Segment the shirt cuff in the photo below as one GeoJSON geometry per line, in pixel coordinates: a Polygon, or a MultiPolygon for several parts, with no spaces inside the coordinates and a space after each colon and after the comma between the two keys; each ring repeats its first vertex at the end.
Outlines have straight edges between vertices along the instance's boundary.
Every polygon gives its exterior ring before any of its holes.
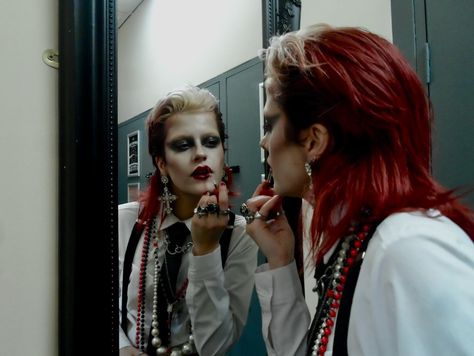
{"type": "Polygon", "coordinates": [[[222,267],[221,250],[219,245],[215,250],[208,254],[199,256],[194,256],[191,252],[189,261],[188,278],[190,280],[198,280],[209,279],[213,278],[218,275],[222,272],[222,267]]]}
{"type": "Polygon", "coordinates": [[[263,298],[271,298],[273,304],[280,304],[294,301],[300,294],[302,297],[302,288],[298,274],[295,260],[288,265],[274,269],[269,269],[268,263],[258,267],[255,274],[255,284],[258,295],[263,298]]]}

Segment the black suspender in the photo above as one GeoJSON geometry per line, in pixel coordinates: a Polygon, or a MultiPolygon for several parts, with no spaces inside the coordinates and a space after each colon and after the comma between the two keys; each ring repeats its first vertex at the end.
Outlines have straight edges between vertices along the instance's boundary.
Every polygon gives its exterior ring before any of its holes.
{"type": "Polygon", "coordinates": [[[128,287],[132,266],[133,258],[139,241],[142,233],[144,229],[144,225],[138,222],[135,222],[132,231],[127,247],[124,259],[123,272],[122,289],[121,320],[121,325],[122,329],[126,332],[127,320],[127,313],[128,291],[128,287]]]}
{"type": "MultiPolygon", "coordinates": [[[[350,314],[353,298],[356,286],[363,260],[363,258],[360,258],[355,261],[353,267],[349,270],[346,281],[337,316],[333,347],[333,356],[348,356],[347,342],[350,314]]],[[[363,242],[360,249],[364,255],[369,242],[373,234],[373,231],[363,242]]]]}

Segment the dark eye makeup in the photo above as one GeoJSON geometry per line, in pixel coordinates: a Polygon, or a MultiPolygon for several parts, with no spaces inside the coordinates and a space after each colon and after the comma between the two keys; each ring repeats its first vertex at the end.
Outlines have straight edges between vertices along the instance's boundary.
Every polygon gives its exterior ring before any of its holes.
{"type": "Polygon", "coordinates": [[[264,118],[263,130],[266,134],[266,132],[271,132],[279,117],[279,114],[274,114],[276,115],[266,115],[264,118]]]}
{"type": "MultiPolygon", "coordinates": [[[[195,142],[193,137],[182,137],[171,141],[168,145],[169,148],[176,152],[183,152],[195,146],[195,142]]],[[[208,148],[214,148],[219,146],[221,142],[220,136],[210,135],[206,135],[201,138],[201,144],[208,148]]]]}

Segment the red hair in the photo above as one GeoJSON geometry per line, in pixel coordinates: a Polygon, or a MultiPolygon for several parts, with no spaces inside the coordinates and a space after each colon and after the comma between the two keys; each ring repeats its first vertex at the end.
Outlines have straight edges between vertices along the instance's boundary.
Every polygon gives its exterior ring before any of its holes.
{"type": "Polygon", "coordinates": [[[435,208],[459,225],[472,239],[474,235],[474,221],[472,211],[458,203],[452,192],[442,188],[430,175],[431,117],[428,100],[423,87],[416,74],[394,45],[379,36],[359,28],[335,28],[317,26],[306,30],[290,33],[274,39],[265,53],[267,76],[271,78],[269,90],[288,117],[288,138],[297,141],[299,131],[319,122],[329,130],[330,143],[324,153],[312,165],[315,202],[311,228],[313,252],[317,261],[346,233],[352,221],[367,222],[378,222],[395,212],[435,208]],[[367,209],[371,212],[369,217],[360,213],[367,209]]]}

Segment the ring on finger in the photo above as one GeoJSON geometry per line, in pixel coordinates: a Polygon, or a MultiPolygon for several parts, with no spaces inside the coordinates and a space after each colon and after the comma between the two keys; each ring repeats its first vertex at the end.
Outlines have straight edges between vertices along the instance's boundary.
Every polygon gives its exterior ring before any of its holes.
{"type": "Polygon", "coordinates": [[[254,216],[254,219],[262,219],[260,220],[265,221],[269,218],[268,217],[262,214],[258,211],[257,211],[254,216]]]}
{"type": "Polygon", "coordinates": [[[193,211],[194,215],[195,213],[200,219],[203,216],[207,216],[209,212],[208,213],[207,207],[203,207],[197,206],[193,211]]]}
{"type": "Polygon", "coordinates": [[[240,208],[240,211],[245,219],[247,224],[249,224],[254,221],[255,216],[255,212],[249,209],[246,203],[243,203],[240,208]]]}
{"type": "Polygon", "coordinates": [[[208,205],[207,203],[206,209],[209,214],[219,214],[220,210],[219,206],[215,203],[209,203],[208,205]]]}
{"type": "Polygon", "coordinates": [[[226,216],[230,215],[231,210],[229,208],[222,210],[221,211],[220,209],[218,214],[221,215],[226,216]]]}

